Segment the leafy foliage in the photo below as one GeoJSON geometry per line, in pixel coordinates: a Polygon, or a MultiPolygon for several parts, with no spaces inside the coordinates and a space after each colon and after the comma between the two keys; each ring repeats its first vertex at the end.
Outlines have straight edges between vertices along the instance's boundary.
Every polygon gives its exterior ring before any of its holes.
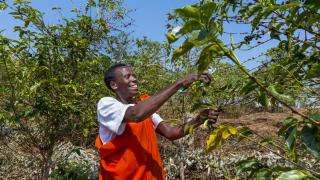
{"type": "Polygon", "coordinates": [[[42,12],[30,6],[28,1],[14,1],[13,4],[5,4],[10,7],[10,13],[17,21],[21,21],[22,25],[15,26],[14,30],[20,37],[16,40],[0,36],[0,42],[1,70],[1,90],[1,99],[5,100],[0,103],[1,113],[1,126],[10,127],[23,135],[20,140],[27,149],[34,149],[35,153],[40,153],[42,158],[38,161],[42,169],[42,178],[47,179],[51,163],[51,158],[54,146],[69,138],[73,138],[75,144],[88,144],[95,135],[95,105],[98,98],[102,96],[105,89],[101,78],[103,73],[112,61],[109,53],[102,50],[115,44],[107,40],[111,40],[118,32],[111,30],[120,24],[115,22],[123,20],[123,10],[117,1],[89,1],[84,11],[73,11],[75,17],[70,19],[65,18],[57,24],[47,25],[42,12]],[[112,21],[108,21],[108,18],[103,17],[103,13],[93,16],[88,12],[92,7],[111,14],[117,11],[117,15],[112,17],[112,21]]]}
{"type": "Polygon", "coordinates": [[[287,179],[316,179],[316,178],[308,173],[301,170],[294,169],[286,167],[269,167],[262,164],[254,158],[248,158],[248,159],[237,162],[236,166],[237,170],[237,174],[239,174],[245,172],[249,172],[249,175],[246,177],[249,179],[269,179],[273,178],[278,180],[287,179]]]}
{"type": "MultiPolygon", "coordinates": [[[[179,28],[173,28],[169,25],[169,43],[172,43],[183,37],[186,37],[184,42],[172,53],[172,61],[175,61],[195,48],[200,52],[198,60],[196,64],[200,72],[209,68],[211,64],[223,58],[227,58],[233,62],[248,78],[248,82],[242,87],[238,96],[245,96],[251,94],[255,94],[257,100],[260,104],[268,109],[278,103],[286,107],[301,117],[297,119],[292,117],[287,118],[284,122],[279,134],[284,137],[288,153],[293,162],[297,162],[298,159],[296,150],[298,141],[302,140],[310,152],[318,158],[319,154],[318,141],[318,128],[320,124],[316,117],[307,115],[298,111],[294,107],[295,101],[292,97],[318,102],[320,98],[318,91],[319,89],[318,67],[319,61],[319,48],[317,45],[319,41],[319,25],[318,21],[320,4],[313,1],[257,1],[248,3],[241,1],[200,1],[202,2],[174,10],[175,11],[171,18],[175,19],[175,22],[182,24],[179,28]],[[264,42],[273,41],[278,42],[278,47],[271,49],[268,53],[272,60],[266,60],[265,63],[254,72],[250,72],[241,62],[235,54],[236,50],[254,43],[254,39],[255,41],[264,38],[269,38],[264,42]],[[231,21],[238,23],[249,23],[251,27],[251,32],[243,40],[236,44],[233,41],[229,46],[220,40],[224,33],[223,26],[231,21]],[[179,31],[185,26],[192,27],[187,30],[179,31]],[[300,32],[304,32],[304,38],[300,37],[300,32]],[[177,34],[175,32],[176,29],[180,29],[177,34]],[[209,6],[209,10],[203,11],[209,6]],[[201,36],[200,42],[200,34],[206,34],[201,36]],[[270,71],[272,75],[270,78],[270,71]]],[[[212,149],[221,146],[223,127],[219,127],[212,132],[207,143],[207,149],[212,149]]],[[[290,170],[282,173],[277,179],[288,178],[306,178],[307,174],[299,170],[290,170]]],[[[264,169],[258,174],[266,178],[269,177],[272,170],[264,169]]],[[[255,167],[258,167],[257,163],[251,161],[246,163],[255,167]]],[[[262,44],[260,41],[256,41],[256,45],[249,48],[255,48],[262,44]]]]}

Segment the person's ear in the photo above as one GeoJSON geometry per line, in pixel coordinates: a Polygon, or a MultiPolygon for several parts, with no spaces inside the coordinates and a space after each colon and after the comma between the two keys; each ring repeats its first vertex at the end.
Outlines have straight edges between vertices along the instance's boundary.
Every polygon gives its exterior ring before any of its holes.
{"type": "Polygon", "coordinates": [[[112,81],[110,81],[110,86],[112,90],[116,90],[118,87],[116,82],[112,81]]]}

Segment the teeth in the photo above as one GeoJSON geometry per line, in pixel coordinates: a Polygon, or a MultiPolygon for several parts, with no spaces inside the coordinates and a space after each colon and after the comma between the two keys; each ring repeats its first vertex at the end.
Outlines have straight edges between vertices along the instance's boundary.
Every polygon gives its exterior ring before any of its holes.
{"type": "Polygon", "coordinates": [[[137,85],[133,85],[129,87],[137,88],[137,85]]]}

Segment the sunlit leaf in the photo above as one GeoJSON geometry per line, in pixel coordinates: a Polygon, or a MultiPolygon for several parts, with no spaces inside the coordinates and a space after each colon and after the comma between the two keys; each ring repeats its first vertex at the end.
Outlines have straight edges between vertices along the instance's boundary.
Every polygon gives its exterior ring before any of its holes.
{"type": "Polygon", "coordinates": [[[198,7],[194,6],[184,6],[183,8],[179,8],[174,10],[179,16],[185,19],[187,19],[192,18],[199,19],[200,15],[200,11],[198,7]]]}
{"type": "Polygon", "coordinates": [[[267,88],[272,95],[280,99],[281,100],[285,101],[286,102],[291,102],[293,103],[294,101],[295,100],[288,95],[286,95],[278,93],[275,87],[276,86],[271,85],[267,88]]]}
{"type": "Polygon", "coordinates": [[[221,134],[219,134],[217,130],[214,130],[210,135],[207,141],[207,152],[208,152],[215,148],[220,146],[221,144],[221,134]]]}
{"type": "Polygon", "coordinates": [[[228,138],[232,135],[238,134],[238,133],[237,129],[231,126],[220,125],[218,128],[214,129],[214,130],[210,135],[207,141],[207,151],[209,151],[213,149],[221,146],[222,142],[223,139],[227,139],[228,138]]]}
{"type": "Polygon", "coordinates": [[[177,34],[179,34],[184,35],[184,34],[192,32],[192,31],[201,29],[202,26],[200,22],[196,20],[191,19],[191,20],[186,21],[184,25],[181,28],[177,34]]]}
{"type": "Polygon", "coordinates": [[[291,171],[283,172],[277,177],[276,176],[276,180],[302,180],[308,177],[308,175],[302,171],[298,170],[289,170],[291,171]]]}
{"type": "Polygon", "coordinates": [[[222,134],[222,138],[225,139],[226,139],[231,136],[231,133],[228,131],[223,131],[222,134]]]}
{"type": "Polygon", "coordinates": [[[203,72],[203,71],[208,69],[209,66],[212,59],[212,54],[215,49],[217,49],[217,46],[215,45],[209,44],[211,45],[209,45],[203,49],[201,53],[200,54],[199,58],[197,62],[198,70],[199,72],[203,72]]]}
{"type": "Polygon", "coordinates": [[[169,43],[172,43],[178,40],[178,38],[174,35],[172,33],[168,33],[167,32],[166,37],[169,43]]]}
{"type": "Polygon", "coordinates": [[[172,60],[173,62],[181,56],[188,52],[189,51],[194,47],[194,44],[193,43],[188,41],[187,39],[182,45],[173,51],[172,60]]]}

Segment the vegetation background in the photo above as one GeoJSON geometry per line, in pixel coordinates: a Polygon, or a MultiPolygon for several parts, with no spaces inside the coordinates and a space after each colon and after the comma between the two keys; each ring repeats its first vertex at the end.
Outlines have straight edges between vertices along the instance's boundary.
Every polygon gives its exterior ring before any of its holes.
{"type": "MultiPolygon", "coordinates": [[[[320,90],[319,34],[320,2],[311,0],[268,1],[245,1],[237,0],[215,1],[201,1],[173,10],[167,16],[168,20],[166,37],[168,42],[151,41],[148,37],[136,38],[125,30],[133,23],[121,0],[90,0],[81,8],[75,8],[71,10],[72,17],[63,17],[58,22],[51,24],[46,23],[44,13],[31,6],[30,2],[22,0],[8,1],[1,0],[0,9],[5,10],[19,23],[12,29],[20,36],[14,40],[0,33],[0,142],[0,179],[96,179],[98,169],[98,156],[94,148],[94,140],[97,134],[96,103],[101,97],[112,95],[106,88],[102,81],[103,73],[111,64],[122,62],[132,65],[139,79],[140,92],[152,94],[185,74],[210,69],[214,74],[213,83],[208,86],[195,82],[188,91],[182,91],[175,95],[160,111],[161,116],[173,123],[181,123],[190,116],[194,116],[200,109],[208,107],[222,107],[224,111],[218,125],[204,125],[204,129],[194,132],[190,129],[190,135],[176,143],[160,139],[161,150],[168,179],[305,179],[316,179],[320,177],[320,119],[319,106],[320,90]],[[236,55],[241,51],[254,50],[272,41],[273,45],[261,54],[244,61],[236,55]],[[251,28],[246,32],[232,32],[224,28],[231,24],[240,26],[246,24],[251,28]],[[249,70],[243,65],[248,62],[261,63],[258,67],[249,70]],[[268,127],[267,131],[262,127],[268,127]]],[[[60,7],[52,7],[52,11],[61,11],[60,7]]]]}

